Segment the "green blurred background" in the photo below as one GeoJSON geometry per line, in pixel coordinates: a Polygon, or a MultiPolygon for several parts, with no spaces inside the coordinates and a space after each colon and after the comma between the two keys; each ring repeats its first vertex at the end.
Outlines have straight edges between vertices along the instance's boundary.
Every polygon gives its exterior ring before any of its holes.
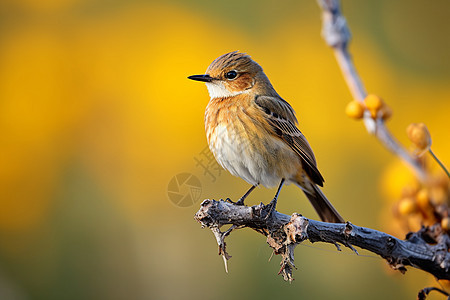
{"type": "MultiPolygon", "coordinates": [[[[43,0],[2,0],[0,7],[0,299],[207,299],[292,297],[310,299],[414,299],[418,290],[435,283],[431,277],[422,272],[411,269],[404,275],[390,271],[382,259],[355,255],[347,250],[339,253],[330,245],[298,246],[296,252],[295,282],[288,284],[278,274],[279,256],[268,262],[271,252],[263,237],[250,230],[237,231],[228,240],[230,274],[226,274],[212,234],[194,221],[193,216],[203,198],[237,198],[249,187],[244,181],[216,169],[214,178],[195,165],[206,145],[203,116],[208,96],[205,86],[185,79],[189,75],[203,73],[211,61],[220,55],[233,50],[246,52],[262,65],[280,95],[291,103],[298,115],[300,126],[315,151],[319,167],[326,180],[324,191],[344,217],[356,224],[388,231],[391,198],[395,198],[395,188],[383,186],[383,174],[398,162],[367,133],[362,124],[345,117],[344,108],[351,98],[332,54],[321,38],[320,11],[315,1],[247,1],[43,0]],[[168,196],[168,183],[179,173],[191,173],[200,181],[201,193],[195,204],[185,207],[172,203],[168,196]]],[[[450,157],[449,121],[450,105],[450,2],[446,0],[422,1],[354,1],[344,1],[344,10],[354,37],[351,48],[357,66],[369,91],[382,96],[395,112],[388,126],[407,145],[405,129],[410,122],[425,122],[431,131],[434,151],[448,164],[450,157]]],[[[300,212],[309,217],[317,218],[301,191],[294,186],[287,186],[280,195],[279,210],[285,213],[300,212]]],[[[259,188],[248,200],[249,205],[269,201],[275,191],[259,188]]],[[[180,193],[188,193],[185,185],[180,193]]]]}

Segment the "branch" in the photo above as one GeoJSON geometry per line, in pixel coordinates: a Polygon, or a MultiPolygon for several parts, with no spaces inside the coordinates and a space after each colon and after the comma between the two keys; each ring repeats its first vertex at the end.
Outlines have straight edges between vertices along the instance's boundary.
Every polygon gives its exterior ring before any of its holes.
{"type": "MultiPolygon", "coordinates": [[[[348,46],[351,36],[345,17],[341,13],[340,4],[340,0],[316,0],[322,9],[322,18],[323,22],[322,35],[329,46],[333,48],[334,54],[341,69],[346,82],[354,99],[362,103],[367,96],[367,92],[357,71],[354,65],[350,54],[348,50],[348,46]]],[[[413,171],[419,179],[423,182],[427,179],[426,172],[421,164],[413,157],[407,151],[395,138],[386,127],[384,120],[380,117],[373,119],[367,110],[364,115],[364,121],[367,131],[371,134],[375,135],[386,148],[394,154],[400,157],[413,171]]]]}
{"type": "Polygon", "coordinates": [[[279,272],[287,280],[292,281],[292,271],[295,267],[294,262],[294,250],[296,246],[305,240],[312,242],[322,242],[334,244],[340,251],[340,244],[357,252],[353,245],[367,250],[380,256],[386,260],[391,267],[404,273],[407,265],[427,272],[439,279],[450,279],[450,249],[450,240],[447,234],[443,234],[439,224],[429,227],[424,227],[417,232],[408,234],[405,240],[401,240],[385,233],[372,229],[357,226],[350,223],[327,223],[308,219],[296,213],[290,216],[274,211],[270,213],[270,207],[262,204],[249,207],[227,202],[206,199],[202,202],[199,210],[194,217],[202,226],[210,228],[215,235],[219,248],[219,255],[223,256],[225,263],[230,257],[227,252],[224,240],[233,230],[246,227],[250,228],[266,236],[268,244],[273,248],[274,253],[282,256],[281,268],[279,272]],[[228,224],[233,225],[226,231],[221,233],[220,228],[228,224]]]}

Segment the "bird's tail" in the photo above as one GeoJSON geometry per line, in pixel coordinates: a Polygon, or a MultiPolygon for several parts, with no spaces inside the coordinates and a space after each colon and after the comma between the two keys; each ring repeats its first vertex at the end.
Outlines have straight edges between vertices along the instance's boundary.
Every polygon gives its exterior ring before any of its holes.
{"type": "Polygon", "coordinates": [[[309,189],[302,188],[302,189],[316,211],[322,221],[332,223],[345,223],[345,220],[344,220],[322,192],[315,184],[311,183],[309,189]]]}

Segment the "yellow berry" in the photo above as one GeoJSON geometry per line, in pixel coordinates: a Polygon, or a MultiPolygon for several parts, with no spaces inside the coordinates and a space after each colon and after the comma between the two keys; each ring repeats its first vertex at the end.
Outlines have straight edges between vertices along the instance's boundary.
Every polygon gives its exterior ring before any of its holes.
{"type": "Polygon", "coordinates": [[[358,101],[352,101],[348,103],[345,109],[345,113],[350,117],[354,119],[360,119],[363,117],[364,113],[364,108],[362,104],[358,101]]]}
{"type": "Polygon", "coordinates": [[[441,225],[442,229],[446,231],[450,231],[450,217],[446,217],[441,220],[441,225]]]}
{"type": "Polygon", "coordinates": [[[431,138],[430,134],[426,125],[422,123],[411,123],[407,128],[407,135],[408,137],[415,146],[420,150],[428,150],[431,145],[431,138]]]}
{"type": "Polygon", "coordinates": [[[408,215],[414,213],[416,210],[416,204],[413,199],[408,197],[409,198],[403,198],[400,202],[398,208],[398,210],[401,215],[408,215]]]}
{"type": "Polygon", "coordinates": [[[372,117],[375,118],[377,117],[378,111],[382,108],[383,104],[383,103],[382,99],[378,96],[373,94],[369,94],[364,100],[365,105],[370,112],[372,117]]]}
{"type": "Polygon", "coordinates": [[[418,206],[423,210],[427,210],[430,206],[430,198],[429,193],[427,189],[423,188],[418,192],[416,197],[417,203],[418,206]]]}

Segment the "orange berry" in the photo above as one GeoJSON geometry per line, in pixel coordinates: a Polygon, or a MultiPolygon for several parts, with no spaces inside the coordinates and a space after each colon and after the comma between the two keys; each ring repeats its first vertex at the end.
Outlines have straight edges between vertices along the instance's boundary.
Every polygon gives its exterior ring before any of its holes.
{"type": "Polygon", "coordinates": [[[407,135],[408,137],[415,146],[420,150],[425,151],[423,150],[428,150],[431,145],[431,138],[430,134],[426,125],[422,123],[411,123],[407,128],[407,135]]]}
{"type": "Polygon", "coordinates": [[[379,96],[372,94],[368,94],[364,100],[365,105],[370,112],[372,117],[372,118],[376,118],[378,113],[382,107],[383,106],[383,102],[381,98],[379,96]]]}
{"type": "Polygon", "coordinates": [[[378,96],[373,94],[368,94],[364,100],[365,104],[368,109],[373,109],[375,110],[380,109],[383,103],[382,99],[378,96]]]}
{"type": "Polygon", "coordinates": [[[411,198],[407,197],[409,198],[403,198],[400,202],[398,206],[398,210],[401,215],[408,215],[414,213],[417,209],[415,201],[411,198]]]}
{"type": "Polygon", "coordinates": [[[427,189],[423,188],[417,194],[416,198],[417,204],[421,209],[426,211],[431,206],[430,203],[430,198],[429,193],[427,189]]]}
{"type": "Polygon", "coordinates": [[[446,217],[441,220],[441,225],[442,229],[444,229],[446,231],[450,231],[450,217],[446,217]]]}
{"type": "Polygon", "coordinates": [[[358,101],[352,101],[348,103],[345,109],[345,113],[350,117],[354,119],[360,119],[363,117],[364,113],[364,109],[363,104],[358,101]]]}

